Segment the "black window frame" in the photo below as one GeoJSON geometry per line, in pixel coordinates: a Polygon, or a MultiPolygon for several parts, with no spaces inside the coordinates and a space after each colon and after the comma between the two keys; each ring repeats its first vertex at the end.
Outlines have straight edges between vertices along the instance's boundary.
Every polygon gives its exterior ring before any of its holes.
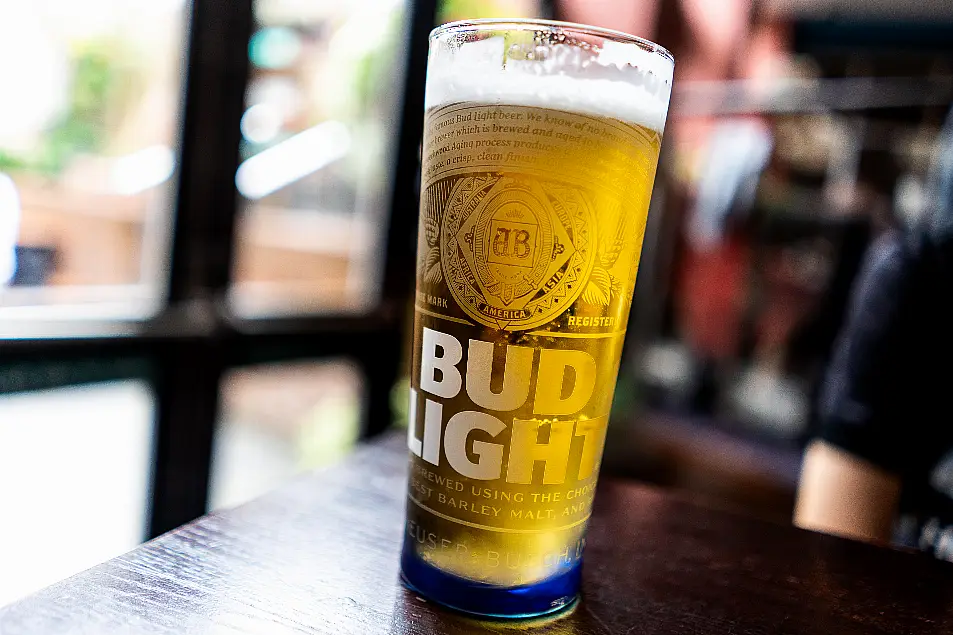
{"type": "Polygon", "coordinates": [[[236,215],[241,203],[234,177],[239,161],[240,126],[249,74],[248,43],[255,28],[254,0],[192,0],[189,12],[177,189],[172,207],[173,223],[166,298],[158,314],[146,320],[32,324],[30,337],[0,338],[0,394],[124,379],[145,379],[153,388],[156,401],[154,440],[146,538],[158,536],[207,512],[213,442],[219,414],[221,379],[232,368],[283,361],[343,356],[353,360],[363,373],[365,389],[360,435],[366,439],[386,429],[391,424],[390,393],[400,375],[408,300],[413,282],[419,167],[419,140],[422,134],[428,34],[435,24],[437,0],[409,0],[406,6],[406,59],[387,226],[382,257],[382,296],[372,310],[360,315],[310,315],[255,319],[232,313],[227,300],[232,274],[236,215]]]}

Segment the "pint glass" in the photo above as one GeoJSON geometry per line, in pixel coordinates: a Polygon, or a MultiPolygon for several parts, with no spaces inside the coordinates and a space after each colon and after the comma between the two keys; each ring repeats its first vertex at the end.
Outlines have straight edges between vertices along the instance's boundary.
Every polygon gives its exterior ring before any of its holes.
{"type": "Polygon", "coordinates": [[[672,84],[673,57],[658,45],[623,33],[559,22],[482,20],[449,24],[432,32],[428,66],[408,436],[411,466],[401,574],[408,585],[434,601],[471,613],[508,617],[539,615],[564,607],[577,597],[587,521],[590,516],[672,84]]]}

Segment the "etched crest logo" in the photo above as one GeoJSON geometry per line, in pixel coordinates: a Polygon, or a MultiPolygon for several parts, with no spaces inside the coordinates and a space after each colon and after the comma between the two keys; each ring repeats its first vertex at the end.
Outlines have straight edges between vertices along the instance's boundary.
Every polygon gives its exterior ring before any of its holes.
{"type": "Polygon", "coordinates": [[[454,183],[447,197],[439,230],[439,255],[444,278],[455,301],[471,318],[484,325],[505,330],[527,330],[549,322],[569,307],[582,291],[593,267],[595,256],[595,220],[593,211],[584,194],[578,189],[529,177],[489,174],[461,178],[454,183]]]}

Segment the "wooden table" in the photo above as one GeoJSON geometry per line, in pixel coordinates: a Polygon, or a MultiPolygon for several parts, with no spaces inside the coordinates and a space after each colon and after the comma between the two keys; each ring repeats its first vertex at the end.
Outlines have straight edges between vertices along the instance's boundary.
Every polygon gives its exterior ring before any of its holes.
{"type": "Polygon", "coordinates": [[[873,547],[754,520],[701,506],[656,490],[606,479],[600,486],[586,557],[583,599],[571,614],[534,623],[484,622],[446,611],[406,590],[398,583],[398,556],[402,534],[406,458],[401,437],[390,436],[358,451],[342,465],[301,479],[245,506],[206,517],[0,611],[0,631],[3,635],[97,633],[253,633],[404,634],[457,633],[638,634],[685,633],[709,635],[786,633],[815,634],[953,633],[953,566],[923,556],[873,547]]]}

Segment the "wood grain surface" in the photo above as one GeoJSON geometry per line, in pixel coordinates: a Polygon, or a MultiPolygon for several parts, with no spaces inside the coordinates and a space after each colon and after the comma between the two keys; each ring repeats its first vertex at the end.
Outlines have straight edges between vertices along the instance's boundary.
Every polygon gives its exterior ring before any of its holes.
{"type": "Polygon", "coordinates": [[[486,622],[451,613],[423,600],[398,584],[398,557],[402,532],[406,457],[401,438],[391,436],[358,451],[342,465],[303,478],[243,507],[205,517],[122,556],[53,586],[0,611],[1,634],[211,633],[435,634],[439,633],[654,634],[935,634],[953,632],[953,566],[918,555],[873,547],[758,521],[701,506],[652,489],[610,480],[601,483],[584,566],[584,598],[568,615],[531,622],[486,622]]]}

